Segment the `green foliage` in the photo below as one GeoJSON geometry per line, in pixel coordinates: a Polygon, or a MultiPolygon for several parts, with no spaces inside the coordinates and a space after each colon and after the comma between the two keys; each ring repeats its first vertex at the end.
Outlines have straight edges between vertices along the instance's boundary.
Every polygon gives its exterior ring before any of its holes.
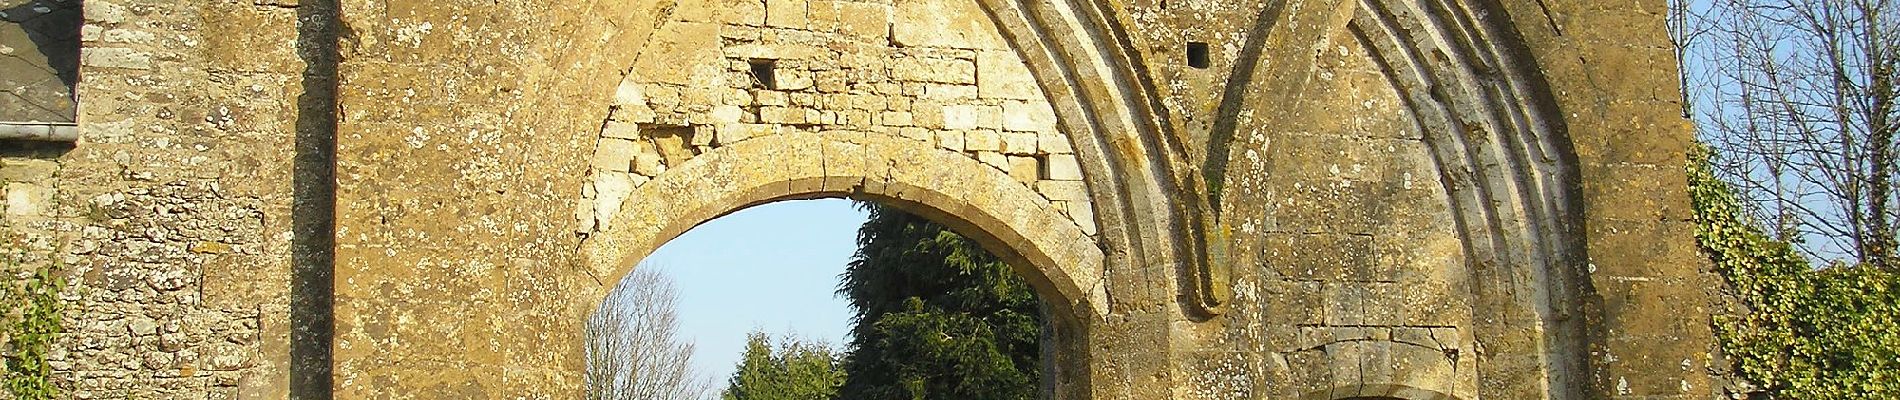
{"type": "Polygon", "coordinates": [[[61,308],[58,297],[64,282],[55,275],[55,265],[49,263],[36,268],[29,267],[20,242],[11,237],[1,241],[8,247],[0,257],[0,271],[13,280],[0,295],[0,302],[8,312],[0,336],[5,338],[5,378],[1,383],[14,400],[36,400],[57,398],[57,389],[50,378],[51,370],[45,357],[55,336],[62,331],[61,308]]]}
{"type": "Polygon", "coordinates": [[[723,400],[817,400],[834,398],[845,377],[837,358],[825,344],[786,340],[775,348],[767,334],[755,332],[748,336],[747,348],[740,364],[729,381],[729,387],[721,394],[723,400]]]}
{"type": "Polygon", "coordinates": [[[1806,399],[1879,399],[1900,398],[1900,274],[1865,267],[1840,266],[1814,270],[1790,243],[1773,240],[1754,223],[1746,219],[1733,189],[1716,177],[1709,165],[1711,156],[1706,149],[1693,153],[1688,170],[1692,202],[1696,213],[1698,240],[1745,309],[1735,313],[1715,316],[1714,323],[1720,344],[1741,377],[1762,386],[1771,398],[1806,399]]]}
{"type": "Polygon", "coordinates": [[[1041,317],[1038,301],[1026,281],[974,242],[924,218],[881,206],[866,205],[872,216],[859,231],[859,249],[844,274],[839,293],[847,297],[856,315],[850,353],[845,362],[848,377],[841,391],[842,399],[1030,399],[1036,397],[1039,380],[1041,317]]]}

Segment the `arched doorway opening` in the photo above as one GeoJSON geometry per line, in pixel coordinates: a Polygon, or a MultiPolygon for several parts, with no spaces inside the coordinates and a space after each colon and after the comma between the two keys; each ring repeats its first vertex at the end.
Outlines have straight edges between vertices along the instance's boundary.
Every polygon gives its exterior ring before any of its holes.
{"type": "MultiPolygon", "coordinates": [[[[1106,314],[1102,254],[1094,239],[1037,192],[1003,172],[964,155],[900,137],[822,133],[789,133],[747,140],[701,153],[633,189],[606,224],[583,243],[584,265],[607,283],[619,282],[640,260],[668,241],[705,222],[748,207],[784,200],[827,198],[848,198],[875,202],[935,221],[973,240],[1024,278],[1048,307],[1047,319],[1052,329],[1048,379],[1059,398],[1088,398],[1089,359],[1084,331],[1090,323],[1106,314]]],[[[601,296],[594,297],[590,311],[599,308],[601,296]]]]}

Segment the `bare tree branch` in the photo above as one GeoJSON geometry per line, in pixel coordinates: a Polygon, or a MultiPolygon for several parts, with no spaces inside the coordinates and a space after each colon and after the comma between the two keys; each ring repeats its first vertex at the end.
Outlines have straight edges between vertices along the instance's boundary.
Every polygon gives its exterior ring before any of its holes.
{"type": "Polygon", "coordinates": [[[618,283],[587,324],[585,335],[587,356],[586,383],[590,400],[699,400],[709,398],[713,393],[713,379],[700,374],[691,365],[694,343],[679,336],[676,309],[677,292],[673,281],[657,268],[641,265],[618,283]]]}
{"type": "Polygon", "coordinates": [[[1751,214],[1771,233],[1800,246],[1804,254],[1824,264],[1835,261],[1898,269],[1896,234],[1900,231],[1900,194],[1894,190],[1896,168],[1900,166],[1895,146],[1900,95],[1894,74],[1900,67],[1900,25],[1891,17],[1894,0],[1672,0],[1669,27],[1684,68],[1680,73],[1685,92],[1684,113],[1697,121],[1702,139],[1721,154],[1717,174],[1735,186],[1751,214]]]}

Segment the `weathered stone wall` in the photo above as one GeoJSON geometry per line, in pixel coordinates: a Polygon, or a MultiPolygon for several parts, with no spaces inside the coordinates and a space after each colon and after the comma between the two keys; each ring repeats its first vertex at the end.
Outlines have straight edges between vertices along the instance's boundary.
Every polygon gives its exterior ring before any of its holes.
{"type": "Polygon", "coordinates": [[[1707,281],[1691,237],[1681,164],[1692,131],[1674,111],[1680,102],[1658,2],[1504,3],[1500,7],[1458,2],[1185,2],[1131,6],[1128,21],[1176,29],[1129,29],[1144,60],[1164,78],[1154,85],[1192,162],[1203,164],[1218,196],[1219,231],[1232,233],[1231,262],[1235,299],[1228,313],[1199,327],[1203,340],[1182,345],[1181,369],[1195,377],[1176,387],[1187,398],[1342,396],[1429,391],[1457,397],[1705,398],[1711,395],[1707,281]],[[1209,42],[1215,56],[1209,69],[1187,67],[1182,48],[1189,41],[1209,42]],[[1539,243],[1529,248],[1483,242],[1498,239],[1539,243]]]}
{"type": "Polygon", "coordinates": [[[94,0],[84,3],[82,78],[77,88],[84,140],[73,145],[8,142],[0,168],[10,194],[5,227],[44,243],[69,281],[64,297],[66,332],[50,359],[65,398],[235,398],[241,392],[268,397],[284,397],[287,363],[292,134],[303,65],[295,54],[297,9],[272,4],[94,0]]]}
{"type": "Polygon", "coordinates": [[[793,132],[824,132],[847,136],[872,134],[908,138],[964,154],[1001,171],[1047,197],[1054,208],[1071,217],[1085,232],[1094,233],[1092,204],[1087,200],[1080,167],[1068,139],[1056,130],[1054,114],[1031,75],[976,3],[964,1],[910,1],[896,2],[814,1],[761,3],[736,2],[681,5],[638,52],[639,56],[614,95],[613,109],[596,144],[591,177],[576,215],[583,234],[608,225],[625,201],[632,189],[708,150],[758,137],[793,132]]]}
{"type": "Polygon", "coordinates": [[[476,1],[406,2],[344,1],[340,10],[343,30],[337,158],[335,397],[358,398],[387,393],[426,398],[513,397],[570,398],[579,386],[581,322],[610,284],[574,262],[577,243],[572,213],[609,98],[634,54],[627,43],[643,43],[670,2],[580,2],[476,1]]]}
{"type": "Polygon", "coordinates": [[[1378,0],[1149,1],[837,0],[309,2],[267,1],[196,4],[116,0],[87,2],[79,143],[0,152],[7,230],[26,235],[42,259],[63,261],[72,280],[67,334],[53,360],[72,397],[285,398],[291,391],[342,398],[566,398],[579,389],[580,324],[616,279],[649,251],[694,225],[746,206],[780,199],[847,196],[886,202],[945,221],[1011,261],[1055,306],[1057,387],[1064,398],[1709,398],[1705,281],[1689,233],[1680,164],[1690,131],[1679,117],[1659,2],[1554,4],[1378,0]],[[313,320],[334,311],[330,343],[293,341],[291,327],[313,320]],[[300,279],[334,273],[333,291],[300,279]],[[334,363],[306,357],[313,348],[333,352],[334,363]]]}

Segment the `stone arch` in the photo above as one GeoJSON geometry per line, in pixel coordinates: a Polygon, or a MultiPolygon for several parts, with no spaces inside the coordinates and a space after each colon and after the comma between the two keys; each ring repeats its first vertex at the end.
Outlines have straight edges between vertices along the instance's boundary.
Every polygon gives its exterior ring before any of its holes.
{"type": "MultiPolygon", "coordinates": [[[[1508,14],[1498,4],[1480,0],[1356,0],[1329,11],[1284,14],[1286,1],[1269,1],[1242,53],[1259,58],[1262,51],[1279,51],[1277,71],[1236,70],[1229,87],[1262,87],[1253,91],[1230,91],[1221,106],[1238,112],[1248,99],[1278,99],[1326,95],[1301,92],[1305,80],[1326,68],[1298,52],[1311,52],[1312,40],[1341,32],[1364,48],[1421,138],[1430,164],[1436,169],[1462,253],[1458,272],[1469,287],[1468,308],[1479,317],[1457,324],[1466,346],[1475,346],[1490,354],[1477,369],[1465,369],[1459,379],[1487,382],[1474,393],[1444,391],[1470,397],[1580,398],[1587,351],[1578,316],[1585,313],[1580,264],[1584,260],[1577,156],[1550,91],[1508,14]],[[1261,50],[1271,36],[1281,48],[1261,50]]],[[[1214,132],[1212,148],[1224,152],[1236,132],[1214,132]]],[[[1216,129],[1236,129],[1235,115],[1223,111],[1216,129]]],[[[1225,275],[1222,264],[1202,269],[1214,277],[1225,275]]],[[[1288,125],[1281,120],[1253,121],[1255,125],[1288,125]]]]}
{"type": "MultiPolygon", "coordinates": [[[[881,200],[958,228],[1015,265],[1086,270],[1019,271],[1078,316],[1107,315],[1110,293],[1102,284],[1106,262],[1092,196],[1091,186],[1116,187],[1115,181],[1085,183],[1090,155],[1073,147],[1046,95],[1011,44],[1018,39],[983,16],[986,0],[908,0],[890,4],[831,2],[768,12],[774,1],[706,0],[680,2],[661,8],[653,33],[632,43],[637,54],[618,87],[595,147],[592,173],[575,213],[586,249],[618,248],[631,227],[646,244],[627,250],[642,256],[664,241],[705,220],[758,203],[794,198],[849,197],[881,200]],[[752,172],[780,173],[777,183],[729,181],[732,170],[717,167],[705,177],[721,184],[762,185],[738,197],[717,197],[676,215],[637,212],[653,204],[680,201],[677,196],[656,196],[652,186],[683,185],[672,178],[691,165],[721,165],[738,156],[752,172]],[[849,160],[883,159],[881,173],[936,173],[905,180],[906,175],[852,175],[870,172],[841,170],[840,152],[864,152],[849,160]],[[1025,221],[1049,227],[1048,233],[1023,228],[1025,221]],[[1017,243],[1032,239],[1043,240],[1024,252],[1017,243]],[[796,166],[816,159],[816,170],[796,166]],[[856,178],[861,188],[843,183],[856,178]]],[[[619,277],[612,260],[589,261],[597,277],[619,277]]]]}
{"type": "MultiPolygon", "coordinates": [[[[1581,397],[1588,352],[1581,316],[1594,312],[1583,301],[1590,289],[1579,271],[1584,257],[1579,162],[1556,102],[1510,15],[1499,3],[1481,0],[1361,0],[1347,3],[1346,27],[1372,50],[1411,114],[1419,121],[1441,172],[1466,250],[1475,311],[1501,317],[1476,319],[1468,338],[1485,345],[1501,364],[1475,372],[1485,381],[1507,381],[1511,384],[1481,388],[1510,398],[1535,393],[1552,399],[1581,397]]],[[[1158,90],[1127,34],[1119,30],[1124,20],[1111,1],[1053,0],[1043,7],[1004,1],[977,0],[992,12],[1001,28],[1034,69],[1083,160],[1091,181],[1112,180],[1116,185],[1092,185],[1106,243],[1132,264],[1184,265],[1180,288],[1191,310],[1217,316],[1226,306],[1231,278],[1218,241],[1203,230],[1218,229],[1218,208],[1201,190],[1209,183],[1197,174],[1167,129],[1169,116],[1157,107],[1158,90]]],[[[1250,37],[1255,58],[1268,37],[1315,38],[1328,26],[1326,12],[1307,11],[1318,16],[1286,15],[1285,0],[1268,0],[1250,37]],[[1307,24],[1281,23],[1302,18],[1307,24]]],[[[1302,93],[1241,93],[1273,99],[1302,93]]],[[[1300,66],[1281,63],[1279,70],[1298,70],[1300,66]]],[[[1209,159],[1237,156],[1213,153],[1209,159]]],[[[1312,61],[1292,56],[1293,64],[1312,61]]],[[[1241,73],[1273,75],[1265,70],[1241,73]]]]}
{"type": "MultiPolygon", "coordinates": [[[[1466,372],[1480,376],[1532,373],[1536,379],[1509,379],[1509,388],[1484,390],[1565,398],[1579,391],[1575,371],[1587,370],[1578,317],[1580,311],[1575,262],[1582,259],[1575,156],[1535,61],[1527,58],[1510,20],[1492,2],[1456,0],[1365,0],[1350,3],[1346,27],[1372,51],[1430,143],[1467,256],[1464,266],[1473,271],[1473,310],[1509,318],[1474,320],[1464,337],[1504,356],[1499,367],[1466,372]]],[[[1056,0],[1032,4],[1002,0],[948,0],[973,2],[989,15],[1009,49],[1026,64],[1079,162],[1093,218],[1080,218],[1102,264],[1130,270],[1125,273],[1170,280],[1163,290],[1118,280],[1116,289],[1097,279],[1087,292],[1096,315],[1176,303],[1201,320],[1222,314],[1230,293],[1223,238],[1210,238],[1207,232],[1222,229],[1199,168],[1183,154],[1180,133],[1168,131],[1167,115],[1157,107],[1156,84],[1120,25],[1125,22],[1111,2],[1102,0],[1056,0]]],[[[667,221],[646,236],[669,237],[690,226],[667,221]]],[[[1283,1],[1268,1],[1261,24],[1280,19],[1283,1]]],[[[627,234],[603,232],[586,245],[594,249],[627,234]]],[[[1083,294],[1082,286],[1065,287],[1061,279],[1048,279],[1047,289],[1083,294]]],[[[877,195],[833,188],[802,196],[877,195]]],[[[924,213],[944,217],[944,205],[924,205],[924,213]]],[[[1258,34],[1312,34],[1308,31],[1285,32],[1269,27],[1258,34]]],[[[1149,334],[1167,335],[1168,326],[1156,325],[1149,334]]],[[[1267,92],[1267,98],[1297,94],[1267,92]]],[[[650,248],[619,251],[644,254],[650,248]]],[[[597,276],[618,276],[608,269],[597,276]]]]}
{"type": "Polygon", "coordinates": [[[1039,195],[1002,172],[957,153],[912,140],[875,135],[828,133],[788,133],[744,141],[706,152],[637,187],[613,219],[624,222],[605,227],[583,242],[584,264],[603,282],[615,282],[644,257],[662,244],[701,223],[746,207],[780,200],[840,197],[876,200],[934,219],[972,238],[1016,268],[1045,299],[1074,323],[1106,316],[1103,255],[1092,239],[1039,195]]]}
{"type": "Polygon", "coordinates": [[[1510,381],[1505,385],[1481,385],[1476,395],[1499,394],[1509,397],[1535,393],[1551,398],[1581,397],[1581,380],[1576,376],[1587,356],[1575,315],[1582,314],[1576,284],[1583,248],[1578,169],[1575,151],[1542,76],[1521,49],[1524,44],[1502,10],[1490,2],[1459,0],[1360,0],[1346,28],[1371,50],[1423,133],[1443,176],[1466,252],[1466,263],[1473,285],[1473,311],[1489,318],[1474,318],[1471,336],[1491,354],[1499,354],[1478,371],[1481,382],[1510,381]],[[1535,380],[1488,377],[1487,370],[1522,378],[1522,371],[1534,371],[1535,380]]]}

